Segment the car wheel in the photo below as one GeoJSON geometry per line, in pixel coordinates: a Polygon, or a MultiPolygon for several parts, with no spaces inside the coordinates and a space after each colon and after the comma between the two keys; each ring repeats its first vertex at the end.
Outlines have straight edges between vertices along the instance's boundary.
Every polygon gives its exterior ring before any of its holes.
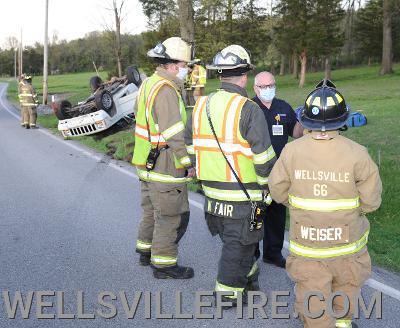
{"type": "Polygon", "coordinates": [[[54,111],[56,116],[59,120],[63,120],[68,119],[73,117],[73,116],[70,111],[70,110],[72,107],[71,103],[69,101],[65,100],[62,100],[60,104],[58,110],[54,111]]]}
{"type": "Polygon", "coordinates": [[[100,87],[103,82],[101,78],[98,76],[93,76],[90,80],[90,86],[93,93],[100,87]]]}
{"type": "Polygon", "coordinates": [[[102,91],[96,94],[96,100],[95,98],[97,108],[98,110],[102,109],[106,111],[109,114],[111,114],[111,110],[112,110],[114,106],[114,102],[112,96],[112,95],[109,91],[105,90],[102,90],[102,91]]]}
{"type": "Polygon", "coordinates": [[[136,66],[129,66],[126,71],[126,75],[129,83],[133,83],[138,87],[141,85],[142,81],[139,70],[138,69],[136,66]]]}

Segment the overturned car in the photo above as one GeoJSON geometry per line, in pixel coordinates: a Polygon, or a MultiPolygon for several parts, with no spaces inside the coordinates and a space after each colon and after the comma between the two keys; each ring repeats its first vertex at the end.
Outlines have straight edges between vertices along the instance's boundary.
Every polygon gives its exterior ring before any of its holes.
{"type": "Polygon", "coordinates": [[[54,108],[54,112],[59,120],[58,129],[65,138],[94,134],[106,130],[115,124],[128,123],[132,123],[134,119],[133,109],[138,90],[142,82],[142,78],[136,66],[130,66],[127,70],[126,75],[120,78],[113,78],[107,82],[103,82],[100,77],[95,76],[90,79],[90,85],[93,93],[90,97],[74,106],[67,100],[63,100],[54,108]]]}

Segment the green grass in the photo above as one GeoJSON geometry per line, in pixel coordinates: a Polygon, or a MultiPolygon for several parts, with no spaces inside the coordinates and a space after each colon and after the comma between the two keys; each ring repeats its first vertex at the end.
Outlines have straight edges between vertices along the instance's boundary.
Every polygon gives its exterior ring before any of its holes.
{"type": "MultiPolygon", "coordinates": [[[[379,66],[363,67],[337,70],[333,71],[332,78],[353,110],[361,110],[368,118],[368,125],[360,128],[349,129],[344,135],[367,147],[373,159],[378,162],[380,153],[380,172],[384,187],[382,207],[368,216],[371,223],[371,231],[369,249],[375,264],[400,272],[400,226],[397,219],[398,208],[400,204],[400,136],[398,124],[400,117],[400,65],[396,64],[394,68],[396,73],[388,76],[378,76],[379,66]]],[[[118,159],[130,160],[133,148],[134,139],[132,131],[121,131],[115,134],[101,138],[97,136],[81,137],[79,141],[102,152],[107,153],[118,159]]],[[[49,93],[68,93],[73,103],[89,96],[89,80],[93,73],[80,73],[49,77],[49,93]]],[[[321,72],[307,74],[307,83],[303,89],[297,87],[297,81],[290,75],[277,78],[277,96],[286,100],[294,107],[302,105],[307,95],[318,81],[324,77],[321,72]]],[[[56,131],[57,119],[51,116],[46,117],[40,116],[39,123],[44,126],[56,131]]],[[[219,80],[209,80],[205,91],[210,92],[219,87],[219,80]]],[[[9,92],[10,97],[16,100],[16,83],[10,83],[9,92]]],[[[41,77],[34,77],[34,84],[40,94],[41,91],[41,77]]],[[[248,87],[249,96],[253,96],[253,77],[250,75],[248,87]]],[[[192,184],[191,189],[197,189],[196,185],[192,184]]]]}

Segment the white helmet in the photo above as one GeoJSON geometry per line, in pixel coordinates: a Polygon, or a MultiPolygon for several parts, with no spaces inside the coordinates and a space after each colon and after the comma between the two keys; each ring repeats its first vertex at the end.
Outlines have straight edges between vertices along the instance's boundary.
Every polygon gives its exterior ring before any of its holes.
{"type": "Polygon", "coordinates": [[[157,58],[169,60],[186,62],[190,62],[192,58],[191,46],[186,42],[179,37],[172,37],[167,39],[163,42],[158,44],[152,49],[147,52],[147,56],[153,58],[157,58]]]}
{"type": "Polygon", "coordinates": [[[242,46],[238,45],[230,45],[219,52],[214,56],[212,64],[205,66],[210,70],[217,70],[219,74],[227,70],[237,70],[240,75],[246,72],[255,68],[255,66],[251,64],[251,61],[249,53],[242,46]]]}

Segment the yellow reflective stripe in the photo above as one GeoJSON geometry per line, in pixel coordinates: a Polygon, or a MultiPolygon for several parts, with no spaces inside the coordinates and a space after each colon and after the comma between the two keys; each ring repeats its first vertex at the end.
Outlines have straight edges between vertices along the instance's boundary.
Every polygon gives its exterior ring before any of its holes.
{"type": "Polygon", "coordinates": [[[152,243],[145,242],[140,240],[137,240],[136,244],[136,248],[139,249],[143,250],[147,250],[151,249],[152,243]]]}
{"type": "Polygon", "coordinates": [[[270,205],[272,203],[272,199],[269,193],[268,196],[264,199],[264,203],[267,203],[265,204],[270,205]]]}
{"type": "Polygon", "coordinates": [[[178,161],[184,166],[186,166],[191,164],[190,158],[187,156],[185,156],[183,157],[178,161]]]}
{"type": "Polygon", "coordinates": [[[315,199],[307,199],[294,196],[289,194],[289,203],[294,207],[306,210],[315,211],[331,211],[353,209],[359,207],[359,197],[354,198],[350,199],[335,199],[331,200],[315,199]]]}
{"type": "Polygon", "coordinates": [[[195,154],[194,145],[186,145],[186,149],[188,153],[188,154],[193,155],[195,154]]]}
{"type": "Polygon", "coordinates": [[[256,175],[257,181],[258,184],[260,185],[264,185],[268,184],[268,177],[263,177],[256,175]]]}
{"type": "Polygon", "coordinates": [[[152,255],[151,258],[151,262],[156,265],[175,265],[177,262],[177,257],[161,256],[156,255],[152,255]]]}
{"type": "Polygon", "coordinates": [[[336,322],[335,327],[344,328],[351,328],[352,326],[352,320],[348,319],[339,319],[341,320],[336,320],[336,322]]]}
{"type": "Polygon", "coordinates": [[[137,171],[139,178],[145,181],[151,181],[169,183],[185,183],[191,181],[191,178],[185,178],[187,177],[179,178],[168,175],[154,172],[137,169],[137,171]]]}
{"type": "Polygon", "coordinates": [[[250,271],[247,276],[247,277],[251,277],[252,276],[256,273],[258,269],[258,265],[257,262],[254,262],[254,263],[250,271]]]}
{"type": "Polygon", "coordinates": [[[34,103],[29,103],[21,102],[21,105],[24,106],[35,106],[38,104],[34,103]]]}
{"type": "Polygon", "coordinates": [[[19,93],[19,97],[23,97],[23,96],[27,97],[31,97],[36,96],[36,95],[24,93],[20,94],[19,93]]]}
{"type": "MultiPolygon", "coordinates": [[[[246,147],[240,144],[234,144],[220,141],[220,145],[223,151],[226,153],[240,152],[244,155],[247,156],[253,156],[253,154],[250,147],[246,147]]],[[[205,149],[209,148],[209,149],[213,150],[215,149],[219,149],[218,142],[214,139],[208,139],[196,138],[196,136],[193,140],[193,143],[195,147],[201,147],[205,149]]]]}
{"type": "MultiPolygon", "coordinates": [[[[213,199],[233,201],[244,201],[248,200],[248,199],[242,190],[224,190],[208,187],[203,185],[203,190],[206,196],[213,199]]],[[[251,199],[255,201],[261,201],[262,199],[262,194],[260,190],[247,190],[248,194],[249,194],[251,199]]]]}
{"type": "Polygon", "coordinates": [[[300,256],[312,258],[330,258],[357,253],[359,251],[367,244],[368,240],[369,230],[357,241],[346,245],[336,247],[324,248],[314,248],[301,245],[291,240],[289,244],[289,250],[295,254],[300,256]]]}
{"type": "Polygon", "coordinates": [[[193,110],[192,116],[193,128],[193,134],[195,135],[199,135],[200,131],[200,123],[199,125],[200,119],[200,110],[204,105],[208,98],[207,96],[201,96],[196,102],[195,106],[193,110]]]}
{"type": "Polygon", "coordinates": [[[237,299],[237,294],[244,291],[244,288],[231,287],[220,283],[217,280],[216,282],[215,291],[226,292],[233,292],[233,296],[227,296],[225,297],[233,298],[237,299]]]}
{"type": "Polygon", "coordinates": [[[259,154],[254,154],[253,157],[253,163],[257,165],[264,164],[269,161],[276,156],[276,155],[272,146],[270,146],[267,150],[259,154]]]}
{"type": "Polygon", "coordinates": [[[161,133],[166,140],[170,139],[170,138],[179,133],[185,129],[184,123],[181,121],[180,121],[162,132],[161,133]]]}
{"type": "MultiPolygon", "coordinates": [[[[147,130],[137,125],[135,127],[135,134],[136,134],[146,139],[148,139],[149,134],[147,130]]],[[[159,135],[151,135],[151,143],[165,143],[166,141],[162,135],[161,134],[159,135]]]]}

